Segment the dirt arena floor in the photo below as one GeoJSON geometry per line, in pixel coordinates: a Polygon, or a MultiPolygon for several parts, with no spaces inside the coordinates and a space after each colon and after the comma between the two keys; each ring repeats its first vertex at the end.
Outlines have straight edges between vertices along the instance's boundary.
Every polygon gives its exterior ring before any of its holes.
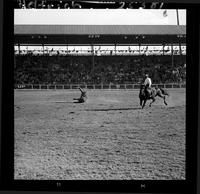
{"type": "Polygon", "coordinates": [[[168,106],[164,105],[163,100],[158,97],[155,103],[152,107],[148,107],[149,101],[143,110],[139,105],[138,90],[87,90],[88,100],[85,104],[79,104],[73,103],[73,99],[80,96],[80,90],[43,90],[31,91],[15,90],[15,172],[14,179],[65,180],[112,180],[132,179],[139,180],[143,179],[150,180],[166,180],[185,179],[185,89],[169,89],[170,96],[167,98],[168,106]]]}

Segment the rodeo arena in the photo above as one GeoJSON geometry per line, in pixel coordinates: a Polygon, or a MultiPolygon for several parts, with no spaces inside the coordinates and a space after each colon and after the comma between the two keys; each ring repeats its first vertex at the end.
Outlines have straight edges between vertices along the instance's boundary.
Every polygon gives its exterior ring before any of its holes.
{"type": "Polygon", "coordinates": [[[185,180],[185,151],[186,75],[186,10],[140,9],[40,9],[16,8],[14,14],[14,82],[14,127],[15,133],[14,178],[18,180],[145,180],[185,180]],[[142,90],[146,74],[151,79],[152,83],[151,87],[142,90]],[[146,104],[140,104],[140,100],[144,100],[146,104]],[[149,94],[148,99],[144,97],[149,94]]]}

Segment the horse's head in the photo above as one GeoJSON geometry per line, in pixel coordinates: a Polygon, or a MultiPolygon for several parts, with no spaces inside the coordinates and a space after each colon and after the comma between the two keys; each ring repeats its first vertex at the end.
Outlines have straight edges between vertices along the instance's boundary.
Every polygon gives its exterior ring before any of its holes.
{"type": "Polygon", "coordinates": [[[144,98],[145,94],[145,86],[146,85],[142,84],[140,86],[140,92],[139,96],[142,97],[143,96],[144,98]]]}
{"type": "Polygon", "coordinates": [[[145,89],[145,85],[143,84],[140,85],[140,90],[145,89]]]}

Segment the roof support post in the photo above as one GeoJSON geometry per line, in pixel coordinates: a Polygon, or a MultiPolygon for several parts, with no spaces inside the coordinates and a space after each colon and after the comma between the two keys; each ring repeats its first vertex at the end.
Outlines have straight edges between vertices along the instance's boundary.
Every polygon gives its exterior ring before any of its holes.
{"type": "Polygon", "coordinates": [[[34,8],[37,8],[37,0],[35,0],[34,4],[34,8]]]}
{"type": "Polygon", "coordinates": [[[140,49],[141,45],[139,42],[139,55],[141,55],[141,47],[140,49]]]}
{"type": "Polygon", "coordinates": [[[174,56],[173,47],[173,43],[171,43],[171,54],[172,58],[171,56],[172,60],[172,67],[174,67],[174,56]]]}
{"type": "Polygon", "coordinates": [[[20,54],[20,44],[18,42],[18,46],[19,56],[20,54]]]}
{"type": "MultiPolygon", "coordinates": [[[[92,55],[92,69],[91,70],[93,74],[94,72],[94,47],[93,43],[91,43],[91,47],[92,55]]],[[[94,81],[94,80],[93,79],[93,81],[94,81]]]]}
{"type": "MultiPolygon", "coordinates": [[[[181,46],[180,35],[178,35],[179,45],[179,50],[181,56],[182,54],[181,46]]],[[[179,14],[178,9],[176,9],[177,23],[178,27],[179,25],[179,14]]]]}
{"type": "Polygon", "coordinates": [[[180,35],[179,38],[179,47],[180,57],[182,55],[182,51],[181,46],[180,35]]]}
{"type": "Polygon", "coordinates": [[[68,54],[69,51],[68,50],[68,43],[66,46],[67,56],[68,54]]]}
{"type": "Polygon", "coordinates": [[[94,54],[95,56],[94,49],[94,45],[92,43],[92,71],[94,71],[94,54]]]}
{"type": "Polygon", "coordinates": [[[43,53],[44,56],[44,43],[42,43],[43,53]]]}
{"type": "Polygon", "coordinates": [[[16,68],[16,54],[14,54],[14,68],[16,68]]]}
{"type": "Polygon", "coordinates": [[[165,44],[163,44],[163,57],[165,55],[164,50],[165,44]]]}

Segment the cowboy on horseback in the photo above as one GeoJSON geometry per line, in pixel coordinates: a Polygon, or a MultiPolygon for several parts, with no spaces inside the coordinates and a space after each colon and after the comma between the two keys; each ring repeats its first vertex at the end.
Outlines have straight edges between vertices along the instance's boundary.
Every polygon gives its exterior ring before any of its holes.
{"type": "Polygon", "coordinates": [[[143,81],[140,87],[139,97],[140,101],[140,105],[141,105],[143,109],[146,103],[146,101],[151,99],[153,101],[149,104],[150,108],[153,102],[154,104],[156,96],[158,96],[164,100],[164,104],[167,105],[166,98],[166,96],[169,96],[169,93],[165,90],[163,88],[159,88],[157,85],[154,89],[154,87],[151,88],[152,83],[150,78],[149,77],[147,73],[145,76],[145,78],[144,83],[143,81]]]}
{"type": "Polygon", "coordinates": [[[148,98],[150,98],[151,94],[151,87],[152,83],[151,78],[149,78],[148,74],[145,74],[144,87],[145,85],[145,93],[148,98]]]}

